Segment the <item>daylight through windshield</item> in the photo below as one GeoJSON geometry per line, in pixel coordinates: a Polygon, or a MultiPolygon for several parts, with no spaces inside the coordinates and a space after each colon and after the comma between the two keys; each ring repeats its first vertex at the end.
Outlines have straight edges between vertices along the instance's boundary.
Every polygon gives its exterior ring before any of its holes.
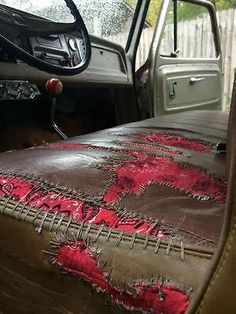
{"type": "MultiPolygon", "coordinates": [[[[91,1],[83,0],[75,0],[75,2],[90,34],[116,42],[125,46],[135,10],[136,4],[138,0],[89,0],[91,1]]],[[[74,21],[74,18],[67,7],[64,0],[51,0],[50,2],[47,0],[0,0],[0,4],[2,4],[46,18],[56,22],[61,22],[70,23],[74,21]]]]}

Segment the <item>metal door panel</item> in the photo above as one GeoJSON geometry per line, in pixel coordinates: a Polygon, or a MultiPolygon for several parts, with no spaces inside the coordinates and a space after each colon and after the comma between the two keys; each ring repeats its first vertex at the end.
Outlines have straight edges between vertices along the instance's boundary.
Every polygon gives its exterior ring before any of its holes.
{"type": "Polygon", "coordinates": [[[180,64],[176,65],[166,65],[159,68],[157,80],[157,95],[159,99],[158,103],[162,104],[161,108],[156,108],[155,112],[161,114],[175,111],[175,112],[184,110],[208,108],[220,109],[221,95],[221,89],[218,88],[221,84],[221,77],[219,67],[215,65],[210,66],[205,66],[201,64],[183,65],[180,64]]]}

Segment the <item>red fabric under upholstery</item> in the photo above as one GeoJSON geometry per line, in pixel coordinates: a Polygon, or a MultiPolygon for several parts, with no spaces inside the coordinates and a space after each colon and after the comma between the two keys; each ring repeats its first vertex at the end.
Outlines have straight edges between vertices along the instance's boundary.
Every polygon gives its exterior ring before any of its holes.
{"type": "Polygon", "coordinates": [[[74,275],[78,276],[95,287],[99,291],[106,292],[114,303],[121,304],[128,309],[138,309],[149,312],[159,314],[159,313],[168,314],[181,314],[185,313],[189,303],[186,292],[182,291],[170,284],[162,283],[158,282],[149,284],[148,285],[142,282],[136,283],[127,283],[130,289],[124,289],[117,287],[110,283],[108,275],[98,267],[96,259],[88,247],[86,247],[82,241],[75,241],[62,245],[58,250],[55,259],[59,266],[63,267],[63,270],[74,275]],[[131,293],[130,291],[135,291],[135,293],[131,293]]]}
{"type": "MultiPolygon", "coordinates": [[[[127,155],[127,159],[123,158],[111,159],[111,164],[114,159],[113,165],[101,165],[101,168],[114,174],[115,176],[112,183],[108,188],[103,197],[104,202],[114,204],[122,197],[130,193],[139,194],[150,184],[160,184],[175,188],[199,199],[204,200],[210,200],[218,204],[224,204],[226,196],[227,182],[223,179],[219,178],[215,178],[205,171],[201,169],[185,164],[177,163],[171,156],[183,153],[162,147],[158,147],[145,144],[124,142],[120,145],[145,149],[166,154],[160,156],[130,149],[122,149],[83,144],[66,143],[60,144],[50,144],[48,148],[59,149],[74,149],[72,150],[89,149],[100,150],[116,152],[120,152],[127,155]]],[[[177,147],[181,143],[189,148],[191,143],[194,150],[201,149],[207,153],[211,148],[205,144],[200,143],[178,136],[177,147]],[[180,140],[182,138],[183,144],[180,140]]],[[[134,135],[137,136],[144,137],[144,135],[134,135]]],[[[167,142],[167,137],[164,136],[167,142]]],[[[149,136],[146,134],[145,138],[149,136]]]]}
{"type": "Polygon", "coordinates": [[[55,192],[55,190],[49,191],[46,186],[43,187],[34,182],[29,181],[18,177],[2,175],[0,178],[0,196],[9,197],[14,200],[48,212],[55,212],[63,214],[76,220],[83,221],[116,229],[143,234],[149,234],[155,236],[166,237],[163,233],[158,224],[154,224],[145,220],[132,218],[127,214],[120,217],[117,212],[113,209],[96,205],[91,202],[82,200],[78,197],[69,197],[64,195],[59,192],[55,192]]]}
{"type": "Polygon", "coordinates": [[[163,145],[176,147],[195,151],[202,152],[209,152],[213,150],[212,145],[204,141],[200,141],[196,139],[188,138],[185,137],[180,135],[163,132],[151,132],[153,133],[129,135],[132,139],[133,138],[144,141],[151,142],[163,145]]]}
{"type": "MultiPolygon", "coordinates": [[[[186,192],[191,197],[197,197],[202,200],[210,200],[218,204],[224,204],[226,193],[226,183],[223,179],[214,177],[202,169],[179,163],[173,158],[177,155],[182,155],[184,152],[175,148],[179,148],[204,152],[212,152],[212,145],[178,135],[169,134],[162,132],[155,132],[147,134],[128,135],[130,138],[145,142],[141,143],[121,141],[115,144],[125,148],[112,148],[88,144],[64,143],[51,144],[43,148],[50,149],[94,150],[109,151],[119,154],[107,160],[107,163],[103,163],[98,167],[111,174],[111,179],[105,191],[100,205],[95,204],[91,199],[82,199],[76,196],[68,196],[55,188],[51,189],[43,184],[14,175],[0,175],[0,196],[37,208],[44,211],[61,213],[75,219],[120,230],[138,233],[167,239],[168,234],[164,233],[159,224],[143,218],[134,218],[125,212],[121,217],[110,205],[116,204],[119,199],[130,193],[136,195],[141,193],[149,184],[160,184],[186,192]],[[160,146],[165,145],[169,147],[160,146]]],[[[185,312],[188,306],[187,293],[169,284],[157,282],[148,285],[144,283],[128,283],[131,289],[122,289],[111,284],[108,275],[98,266],[96,256],[83,241],[70,241],[59,242],[54,261],[67,272],[77,276],[109,295],[112,301],[129,309],[134,308],[153,313],[176,314],[181,314],[185,312]]]]}
{"type": "Polygon", "coordinates": [[[168,187],[176,188],[204,200],[211,200],[222,205],[225,201],[226,191],[226,182],[223,180],[216,180],[211,176],[202,170],[197,168],[193,168],[187,167],[176,162],[171,157],[165,156],[154,156],[140,152],[130,151],[129,154],[135,158],[122,161],[111,166],[107,166],[106,169],[115,173],[116,175],[114,181],[107,190],[103,198],[106,203],[115,203],[119,197],[123,196],[128,193],[140,194],[138,193],[149,184],[154,183],[170,186],[168,187]]]}

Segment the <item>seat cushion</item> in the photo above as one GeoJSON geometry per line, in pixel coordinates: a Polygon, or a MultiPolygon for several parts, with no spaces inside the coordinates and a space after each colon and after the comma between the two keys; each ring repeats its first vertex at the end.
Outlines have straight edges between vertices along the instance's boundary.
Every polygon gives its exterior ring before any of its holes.
{"type": "MultiPolygon", "coordinates": [[[[216,151],[216,143],[226,141],[228,114],[214,111],[199,112],[181,113],[134,123],[84,136],[22,151],[2,153],[0,157],[0,196],[1,210],[6,216],[0,220],[4,227],[0,231],[2,238],[13,238],[11,230],[15,227],[23,229],[35,224],[36,228],[29,231],[19,239],[12,241],[12,251],[16,251],[16,243],[24,241],[38,243],[39,251],[45,253],[41,257],[36,249],[22,259],[36,259],[38,264],[36,271],[45,275],[45,256],[49,257],[50,275],[40,284],[44,286],[55,280],[55,264],[65,273],[88,283],[104,293],[113,303],[122,305],[123,309],[139,309],[156,313],[185,313],[191,299],[196,292],[209,266],[217,245],[222,225],[227,186],[225,171],[225,154],[216,151]],[[39,236],[35,238],[35,229],[39,236]],[[18,218],[13,221],[10,217],[18,218]]],[[[94,301],[85,293],[84,299],[77,304],[76,297],[68,308],[72,312],[86,303],[94,314],[98,310],[92,302],[100,302],[99,312],[103,307],[103,301],[94,301]]],[[[56,298],[51,298],[50,313],[59,313],[56,298]]],[[[19,304],[28,304],[24,292],[19,304]]],[[[6,246],[1,240],[1,248],[7,252],[6,246]]],[[[77,281],[70,289],[79,289],[77,281]]],[[[6,285],[6,278],[0,282],[1,286],[6,285]]],[[[56,287],[50,287],[51,291],[58,292],[56,287]]],[[[5,294],[1,294],[0,299],[6,300],[5,294]]],[[[36,284],[40,280],[33,276],[36,284]]],[[[60,306],[66,306],[61,299],[60,306]]]]}

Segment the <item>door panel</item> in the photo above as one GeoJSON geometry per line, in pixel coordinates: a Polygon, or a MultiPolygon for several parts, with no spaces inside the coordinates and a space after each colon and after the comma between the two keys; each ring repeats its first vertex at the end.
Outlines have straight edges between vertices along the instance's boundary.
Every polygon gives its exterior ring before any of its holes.
{"type": "Polygon", "coordinates": [[[206,67],[200,64],[188,65],[189,64],[177,65],[179,66],[166,65],[159,68],[158,77],[158,93],[160,96],[158,103],[161,104],[159,113],[176,112],[180,110],[185,110],[207,108],[211,110],[213,106],[216,109],[220,109],[221,91],[215,87],[220,85],[220,74],[218,66],[206,67]]]}
{"type": "Polygon", "coordinates": [[[221,109],[222,103],[221,85],[222,87],[221,53],[218,28],[214,6],[210,2],[202,0],[164,0],[159,20],[156,29],[149,58],[150,70],[149,86],[150,92],[153,98],[153,115],[157,115],[189,110],[221,109]]]}

